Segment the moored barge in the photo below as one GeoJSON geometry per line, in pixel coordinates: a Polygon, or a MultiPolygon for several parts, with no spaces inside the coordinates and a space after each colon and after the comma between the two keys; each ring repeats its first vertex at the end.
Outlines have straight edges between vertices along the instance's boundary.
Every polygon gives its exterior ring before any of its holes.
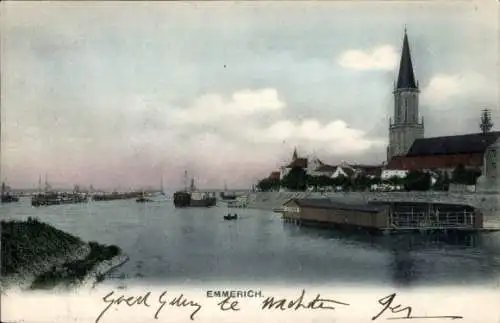
{"type": "Polygon", "coordinates": [[[309,225],[338,228],[353,228],[376,232],[438,231],[480,231],[484,229],[483,222],[483,214],[477,209],[472,206],[465,204],[431,203],[423,202],[348,202],[325,198],[316,199],[293,199],[284,203],[282,217],[284,221],[291,222],[301,225],[309,225]]]}

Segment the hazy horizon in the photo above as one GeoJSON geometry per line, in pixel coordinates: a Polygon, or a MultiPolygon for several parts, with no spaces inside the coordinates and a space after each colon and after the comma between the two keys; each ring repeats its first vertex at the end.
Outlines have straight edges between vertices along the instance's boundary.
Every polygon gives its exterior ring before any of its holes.
{"type": "Polygon", "coordinates": [[[491,108],[496,130],[500,124],[497,83],[498,9],[495,2],[275,2],[214,2],[210,3],[180,2],[16,2],[2,2],[2,135],[1,176],[14,188],[37,187],[39,175],[48,174],[52,186],[72,188],[74,184],[104,188],[158,186],[162,177],[166,188],[182,187],[184,170],[188,170],[201,188],[248,187],[289,160],[295,146],[301,155],[315,154],[327,163],[337,164],[341,162],[378,164],[385,160],[389,119],[393,106],[392,88],[396,77],[405,24],[407,28],[416,76],[420,85],[420,114],[425,118],[425,137],[479,132],[480,110],[491,108]]]}

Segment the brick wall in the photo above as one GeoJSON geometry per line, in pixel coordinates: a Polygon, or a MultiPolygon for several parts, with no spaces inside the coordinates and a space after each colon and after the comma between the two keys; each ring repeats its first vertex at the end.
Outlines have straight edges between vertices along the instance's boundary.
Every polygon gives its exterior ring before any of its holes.
{"type": "Polygon", "coordinates": [[[390,162],[390,168],[395,168],[407,170],[432,169],[453,169],[461,164],[467,167],[480,168],[483,164],[483,154],[460,154],[458,155],[425,156],[404,157],[400,157],[390,162]]]}

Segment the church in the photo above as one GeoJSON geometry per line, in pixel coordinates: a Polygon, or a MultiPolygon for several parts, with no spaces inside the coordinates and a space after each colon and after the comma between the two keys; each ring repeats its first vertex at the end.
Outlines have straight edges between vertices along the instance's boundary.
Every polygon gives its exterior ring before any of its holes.
{"type": "Polygon", "coordinates": [[[419,85],[414,72],[407,33],[405,29],[402,51],[397,80],[393,89],[394,103],[394,114],[389,121],[389,144],[387,148],[387,168],[403,170],[434,170],[451,171],[461,164],[467,168],[480,169],[485,177],[491,177],[493,173],[497,173],[495,157],[500,137],[500,132],[485,132],[459,135],[428,138],[424,138],[424,120],[419,115],[419,96],[420,92],[419,85]],[[486,163],[490,167],[485,167],[486,163]]]}
{"type": "Polygon", "coordinates": [[[386,153],[387,161],[384,166],[350,165],[346,163],[339,165],[327,165],[316,157],[311,158],[299,157],[295,149],[292,160],[288,165],[281,167],[280,171],[271,173],[270,178],[281,179],[294,167],[302,168],[310,175],[324,175],[332,178],[339,175],[351,177],[361,174],[378,177],[385,172],[392,173],[419,170],[445,171],[451,173],[456,167],[461,165],[469,169],[481,170],[482,175],[478,180],[478,185],[484,190],[500,191],[500,167],[496,166],[496,161],[500,155],[500,131],[493,132],[485,131],[479,133],[425,138],[424,133],[424,119],[419,114],[419,97],[420,91],[419,84],[415,76],[407,32],[405,28],[398,74],[393,90],[394,104],[393,115],[389,120],[389,142],[386,153]]]}

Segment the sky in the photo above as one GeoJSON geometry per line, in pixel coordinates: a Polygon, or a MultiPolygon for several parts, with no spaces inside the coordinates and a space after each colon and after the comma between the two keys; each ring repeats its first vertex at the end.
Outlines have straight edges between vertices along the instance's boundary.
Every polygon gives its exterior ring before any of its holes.
{"type": "Polygon", "coordinates": [[[204,2],[73,2],[2,2],[1,90],[2,108],[1,176],[11,187],[37,187],[39,175],[46,175],[53,186],[92,185],[97,188],[123,188],[159,185],[162,178],[166,188],[182,187],[184,170],[194,177],[199,187],[248,187],[291,159],[294,146],[300,155],[315,155],[327,164],[350,163],[380,164],[386,157],[389,118],[393,110],[393,86],[397,73],[405,25],[407,29],[415,72],[420,88],[420,114],[425,119],[425,137],[479,132],[480,110],[491,108],[496,129],[500,129],[500,114],[498,110],[498,8],[495,1],[363,2],[204,2]]]}

